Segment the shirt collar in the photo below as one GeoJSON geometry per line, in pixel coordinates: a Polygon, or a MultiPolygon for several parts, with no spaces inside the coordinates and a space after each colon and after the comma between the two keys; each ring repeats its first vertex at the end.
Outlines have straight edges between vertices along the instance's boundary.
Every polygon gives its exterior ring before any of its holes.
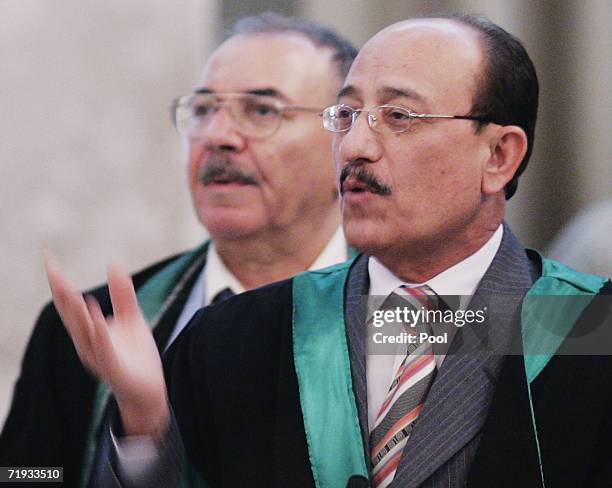
{"type": "Polygon", "coordinates": [[[206,264],[203,271],[204,289],[204,305],[209,305],[217,294],[226,288],[230,288],[234,294],[242,293],[246,290],[222,261],[217,251],[213,241],[210,242],[207,253],[206,264]]]}
{"type": "Polygon", "coordinates": [[[375,258],[371,257],[368,262],[368,269],[370,280],[370,296],[387,296],[394,290],[402,285],[417,286],[426,284],[440,296],[472,296],[478,285],[491,263],[500,246],[503,234],[503,228],[501,224],[488,241],[477,251],[463,260],[440,273],[424,283],[407,283],[401,280],[375,258]]]}
{"type": "Polygon", "coordinates": [[[331,239],[321,253],[315,260],[309,268],[309,270],[314,270],[324,268],[347,260],[347,246],[343,232],[342,226],[339,226],[331,239]]]}
{"type": "MultiPolygon", "coordinates": [[[[217,251],[213,241],[211,241],[207,253],[206,264],[198,280],[200,286],[204,288],[204,306],[209,305],[214,297],[225,288],[229,288],[236,294],[244,292],[244,288],[238,280],[222,261],[217,251]]],[[[323,250],[308,269],[312,270],[322,268],[345,261],[347,258],[347,247],[342,228],[340,225],[334,234],[323,250]]]]}

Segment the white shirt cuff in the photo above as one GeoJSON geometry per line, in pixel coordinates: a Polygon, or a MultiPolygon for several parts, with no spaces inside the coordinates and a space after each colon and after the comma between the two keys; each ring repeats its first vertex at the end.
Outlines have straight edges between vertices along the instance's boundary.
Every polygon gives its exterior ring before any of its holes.
{"type": "Polygon", "coordinates": [[[135,483],[145,477],[146,473],[150,472],[160,460],[160,451],[155,439],[155,437],[147,435],[137,436],[129,436],[117,438],[110,428],[111,439],[114,445],[117,456],[117,466],[120,478],[130,483],[135,483]]]}

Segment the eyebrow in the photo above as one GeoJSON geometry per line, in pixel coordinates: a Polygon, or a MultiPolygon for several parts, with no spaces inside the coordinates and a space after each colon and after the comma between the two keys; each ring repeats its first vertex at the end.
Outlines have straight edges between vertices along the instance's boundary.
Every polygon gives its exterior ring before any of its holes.
{"type": "Polygon", "coordinates": [[[401,89],[393,87],[384,87],[378,90],[381,97],[388,98],[409,98],[418,101],[424,101],[424,97],[419,94],[413,90],[407,89],[401,89]]]}
{"type": "MultiPolygon", "coordinates": [[[[282,100],[287,101],[287,99],[282,93],[277,90],[273,88],[261,88],[257,89],[248,90],[242,93],[260,96],[267,96],[277,98],[282,100]]],[[[210,94],[217,93],[212,90],[208,88],[204,87],[203,88],[199,88],[193,91],[196,94],[210,94]]]]}
{"type": "Polygon", "coordinates": [[[342,97],[355,95],[357,93],[357,89],[353,86],[352,85],[348,85],[344,87],[338,92],[336,99],[337,98],[338,101],[342,97]]]}
{"type": "MultiPolygon", "coordinates": [[[[424,97],[413,90],[407,89],[401,89],[393,87],[383,87],[378,90],[378,96],[384,99],[395,98],[401,97],[402,98],[409,98],[418,101],[424,101],[424,97]]],[[[352,85],[347,85],[338,92],[337,99],[347,96],[353,96],[358,94],[358,90],[352,85]]]]}

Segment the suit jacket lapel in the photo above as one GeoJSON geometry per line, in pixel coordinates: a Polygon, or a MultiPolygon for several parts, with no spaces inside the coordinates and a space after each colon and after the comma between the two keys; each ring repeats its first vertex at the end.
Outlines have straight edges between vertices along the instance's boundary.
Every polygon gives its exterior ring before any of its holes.
{"type": "Polygon", "coordinates": [[[366,371],[365,330],[366,304],[364,298],[368,295],[369,283],[367,267],[368,258],[363,255],[358,257],[350,270],[346,286],[344,307],[345,313],[345,324],[348,342],[354,393],[356,398],[358,413],[366,459],[366,464],[369,459],[369,440],[366,371]]]}
{"type": "Polygon", "coordinates": [[[153,331],[153,335],[159,350],[163,352],[182,312],[193,287],[206,262],[208,247],[206,243],[202,248],[201,252],[194,256],[192,261],[182,275],[178,279],[176,283],[170,291],[161,307],[156,319],[151,325],[153,331]]]}
{"type": "MultiPolygon", "coordinates": [[[[470,304],[470,309],[477,310],[487,305],[486,322],[479,325],[466,326],[459,330],[431,388],[421,414],[405,449],[392,486],[415,487],[420,485],[479,433],[485,421],[498,376],[504,359],[502,355],[508,346],[513,330],[517,330],[521,299],[533,282],[525,251],[506,225],[503,238],[498,252],[482,280],[470,304]]],[[[465,479],[468,472],[459,473],[455,473],[461,485],[465,479]]],[[[467,460],[467,470],[471,460],[467,460]]]]}

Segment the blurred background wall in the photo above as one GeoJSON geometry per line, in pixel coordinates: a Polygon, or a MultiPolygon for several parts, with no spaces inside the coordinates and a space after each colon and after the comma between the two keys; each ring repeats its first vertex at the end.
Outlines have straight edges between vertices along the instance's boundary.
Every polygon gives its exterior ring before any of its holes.
{"type": "Polygon", "coordinates": [[[330,24],[359,45],[385,25],[415,15],[461,10],[485,14],[523,40],[537,67],[541,85],[541,100],[534,155],[509,208],[509,220],[526,245],[543,249],[572,215],[592,203],[612,196],[612,152],[611,45],[612,4],[607,0],[560,1],[532,0],[201,0],[107,0],[103,2],[92,0],[0,0],[0,8],[0,190],[0,243],[0,422],[5,416],[23,351],[38,312],[49,296],[41,260],[43,248],[53,252],[78,284],[86,288],[104,281],[106,263],[114,259],[134,271],[157,259],[197,244],[204,236],[193,215],[185,180],[185,170],[179,138],[174,134],[167,111],[173,97],[189,92],[206,58],[225,31],[240,16],[268,10],[306,17],[330,24]]]}

